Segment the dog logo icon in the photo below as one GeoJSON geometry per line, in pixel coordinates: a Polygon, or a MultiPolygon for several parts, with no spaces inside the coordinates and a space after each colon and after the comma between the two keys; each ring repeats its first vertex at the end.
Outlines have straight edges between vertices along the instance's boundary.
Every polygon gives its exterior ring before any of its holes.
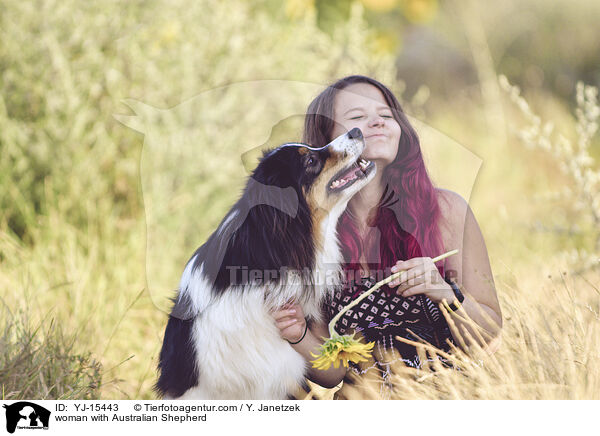
{"type": "Polygon", "coordinates": [[[31,402],[22,401],[7,405],[2,405],[6,410],[6,428],[9,433],[14,433],[17,428],[22,429],[48,429],[50,416],[51,412],[43,407],[31,402]]]}

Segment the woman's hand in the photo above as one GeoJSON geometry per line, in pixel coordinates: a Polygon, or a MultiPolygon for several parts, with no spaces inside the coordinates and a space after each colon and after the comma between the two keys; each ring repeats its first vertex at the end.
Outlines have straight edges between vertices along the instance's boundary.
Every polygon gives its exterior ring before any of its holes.
{"type": "Polygon", "coordinates": [[[285,305],[279,310],[271,313],[275,321],[275,323],[280,332],[280,336],[289,342],[296,342],[300,340],[304,334],[306,327],[306,322],[302,307],[298,304],[289,303],[285,305]]]}
{"type": "Polygon", "coordinates": [[[307,364],[309,379],[326,388],[332,388],[338,385],[342,380],[346,372],[346,368],[342,364],[338,368],[332,367],[326,370],[322,370],[313,368],[310,362],[314,359],[315,354],[319,353],[325,337],[329,336],[327,325],[323,322],[312,322],[310,329],[306,330],[306,322],[302,307],[298,304],[290,303],[285,305],[281,308],[271,313],[280,332],[281,337],[291,343],[299,342],[290,346],[306,360],[307,364]]]}
{"type": "Polygon", "coordinates": [[[453,302],[455,297],[452,288],[441,276],[431,257],[419,257],[403,261],[398,261],[391,269],[392,274],[399,271],[403,271],[400,277],[392,281],[387,285],[390,287],[398,287],[396,291],[399,296],[407,297],[419,294],[423,294],[430,298],[434,302],[438,303],[445,299],[449,303],[453,302]]]}

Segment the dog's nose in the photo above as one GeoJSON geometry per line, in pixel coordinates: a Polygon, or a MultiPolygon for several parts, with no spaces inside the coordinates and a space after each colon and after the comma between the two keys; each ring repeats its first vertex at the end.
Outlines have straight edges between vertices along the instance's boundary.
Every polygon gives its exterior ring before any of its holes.
{"type": "Polygon", "coordinates": [[[360,139],[363,137],[362,132],[360,129],[355,127],[356,128],[354,128],[348,132],[348,135],[349,139],[360,139]]]}

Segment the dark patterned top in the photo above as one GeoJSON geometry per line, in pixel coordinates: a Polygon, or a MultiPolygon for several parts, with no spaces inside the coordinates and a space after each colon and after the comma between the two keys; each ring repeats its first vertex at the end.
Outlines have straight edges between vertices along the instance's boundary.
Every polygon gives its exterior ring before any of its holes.
{"type": "MultiPolygon", "coordinates": [[[[415,347],[397,340],[398,336],[414,341],[419,341],[409,330],[437,348],[447,351],[451,348],[446,341],[448,339],[453,342],[449,326],[437,305],[424,295],[416,295],[405,298],[396,294],[388,295],[383,286],[344,314],[334,327],[339,334],[360,333],[367,342],[375,341],[373,352],[374,361],[359,366],[350,364],[356,375],[362,375],[370,369],[382,371],[384,380],[389,370],[389,365],[395,362],[402,361],[408,366],[421,369],[422,363],[415,347]]],[[[329,319],[331,319],[345,306],[372,287],[376,283],[374,278],[363,278],[360,283],[351,283],[341,290],[336,292],[327,306],[329,319]]]]}

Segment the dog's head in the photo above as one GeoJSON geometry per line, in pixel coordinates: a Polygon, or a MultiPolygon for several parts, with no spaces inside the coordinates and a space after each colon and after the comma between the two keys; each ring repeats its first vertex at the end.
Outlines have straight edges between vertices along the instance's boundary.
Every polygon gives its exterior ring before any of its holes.
{"type": "Polygon", "coordinates": [[[341,206],[345,207],[349,199],[363,187],[372,180],[376,173],[376,167],[374,163],[362,158],[361,154],[366,146],[360,129],[354,128],[349,132],[334,139],[331,143],[319,148],[300,143],[291,143],[285,144],[270,152],[266,153],[254,172],[253,177],[256,181],[271,186],[276,186],[280,188],[293,188],[299,196],[303,197],[314,214],[319,210],[330,212],[341,206]]]}

